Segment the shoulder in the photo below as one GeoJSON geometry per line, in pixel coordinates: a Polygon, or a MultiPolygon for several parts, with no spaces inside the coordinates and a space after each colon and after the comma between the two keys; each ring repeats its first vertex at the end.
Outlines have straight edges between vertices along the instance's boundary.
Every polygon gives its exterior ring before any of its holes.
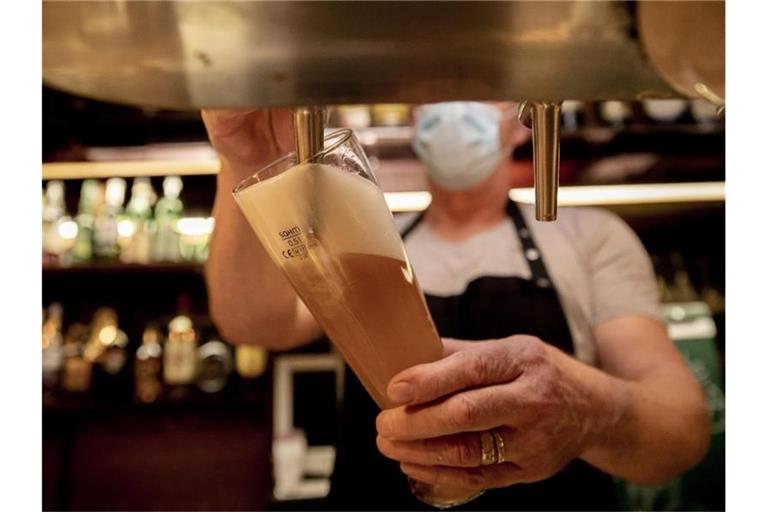
{"type": "Polygon", "coordinates": [[[634,236],[634,233],[624,220],[614,213],[604,209],[593,207],[562,207],[558,209],[558,217],[556,221],[544,223],[535,220],[534,206],[529,204],[520,205],[528,223],[532,225],[534,231],[551,232],[558,232],[580,245],[589,245],[593,243],[599,243],[606,238],[616,235],[623,236],[634,236]]]}
{"type": "Polygon", "coordinates": [[[554,239],[561,240],[572,248],[582,261],[591,263],[616,258],[638,261],[648,257],[642,242],[629,225],[616,214],[604,209],[592,207],[561,207],[558,212],[558,220],[546,223],[536,221],[533,205],[525,205],[526,218],[535,236],[538,235],[544,240],[554,244],[554,239]]]}

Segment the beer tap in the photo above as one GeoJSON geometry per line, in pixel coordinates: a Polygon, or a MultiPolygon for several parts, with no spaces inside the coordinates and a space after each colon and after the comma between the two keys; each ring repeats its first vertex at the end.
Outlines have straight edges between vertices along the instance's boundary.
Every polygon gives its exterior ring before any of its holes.
{"type": "Polygon", "coordinates": [[[312,156],[323,150],[324,144],[324,130],[325,110],[323,107],[311,106],[303,106],[294,108],[294,136],[296,149],[297,163],[310,161],[312,156]]]}
{"type": "Polygon", "coordinates": [[[525,101],[520,106],[518,112],[518,119],[532,131],[535,201],[535,213],[537,221],[555,221],[557,217],[557,200],[559,181],[560,147],[560,130],[561,102],[549,101],[525,101]]]}

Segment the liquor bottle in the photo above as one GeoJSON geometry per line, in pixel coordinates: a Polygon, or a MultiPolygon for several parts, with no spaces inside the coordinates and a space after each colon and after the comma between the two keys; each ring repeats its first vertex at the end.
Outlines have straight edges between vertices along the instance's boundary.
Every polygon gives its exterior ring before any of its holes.
{"type": "Polygon", "coordinates": [[[145,177],[139,177],[134,179],[131,191],[131,197],[125,209],[125,217],[118,225],[119,241],[121,248],[120,260],[126,263],[148,264],[151,260],[152,252],[152,239],[154,232],[153,205],[155,204],[156,196],[149,179],[145,177]]]}
{"type": "Polygon", "coordinates": [[[197,379],[197,385],[200,390],[206,393],[215,393],[219,392],[225,388],[230,374],[232,370],[232,358],[228,346],[217,340],[212,340],[197,348],[199,371],[197,379]]]}
{"type": "Polygon", "coordinates": [[[186,217],[181,219],[177,223],[177,231],[179,239],[179,252],[182,259],[186,261],[199,262],[203,262],[207,259],[210,239],[215,221],[212,217],[186,217]]]}
{"type": "Polygon", "coordinates": [[[368,105],[342,105],[337,108],[338,112],[338,123],[342,126],[354,129],[359,129],[368,128],[371,124],[371,110],[368,105]]]}
{"type": "Polygon", "coordinates": [[[263,375],[266,368],[267,360],[267,353],[264,348],[256,345],[240,344],[235,347],[235,367],[238,374],[242,379],[255,379],[263,375]]]}
{"type": "Polygon", "coordinates": [[[693,302],[701,299],[691,282],[689,274],[682,256],[678,251],[671,254],[670,260],[674,269],[672,288],[672,293],[676,302],[693,302]]]}
{"type": "Polygon", "coordinates": [[[82,182],[80,194],[78,212],[75,219],[77,226],[77,232],[72,249],[72,258],[74,262],[86,262],[92,260],[93,253],[94,214],[101,200],[101,184],[95,180],[88,179],[82,182]]]}
{"type": "Polygon", "coordinates": [[[99,338],[99,342],[106,346],[99,360],[101,368],[109,375],[116,376],[125,368],[127,361],[127,352],[128,338],[125,332],[120,329],[117,323],[117,317],[115,314],[110,321],[112,322],[101,327],[99,338]]]}
{"type": "Polygon", "coordinates": [[[118,223],[122,213],[125,196],[126,183],[123,178],[110,178],[106,183],[105,199],[96,212],[94,223],[94,253],[97,258],[106,259],[116,259],[119,255],[120,248],[118,242],[118,223]]]}
{"type": "Polygon", "coordinates": [[[58,226],[59,220],[66,214],[64,182],[58,180],[54,180],[47,183],[44,194],[42,218],[43,220],[43,247],[44,263],[58,262],[58,255],[60,246],[58,230],[58,226]]]}
{"type": "Polygon", "coordinates": [[[167,176],[163,182],[163,196],[155,206],[155,220],[157,228],[153,244],[153,261],[175,262],[180,260],[179,236],[176,230],[176,222],[182,217],[184,209],[183,203],[179,197],[183,187],[182,179],[177,176],[167,176]]]}
{"type": "Polygon", "coordinates": [[[65,338],[63,351],[64,353],[64,365],[62,382],[62,386],[65,391],[73,393],[81,393],[86,392],[90,389],[91,381],[92,362],[84,357],[84,342],[87,338],[88,327],[83,324],[77,322],[70,325],[65,338]]]}
{"type": "Polygon", "coordinates": [[[49,391],[55,390],[58,386],[60,381],[64,360],[62,326],[63,309],[60,303],[53,303],[48,308],[42,328],[42,377],[44,390],[49,391]]]}
{"type": "Polygon", "coordinates": [[[372,106],[373,124],[376,126],[405,126],[409,123],[410,107],[406,104],[390,103],[388,104],[376,104],[372,106]]]}
{"type": "Polygon", "coordinates": [[[154,325],[150,325],[145,328],[142,338],[142,344],[138,349],[136,353],[134,367],[135,389],[135,398],[141,402],[148,403],[156,401],[162,392],[162,347],[161,342],[162,336],[159,330],[154,325]]]}
{"type": "MultiPolygon", "coordinates": [[[[197,372],[197,333],[191,319],[186,313],[188,302],[185,296],[180,296],[179,314],[170,321],[168,327],[168,338],[163,353],[163,377],[166,384],[182,389],[194,382],[197,372]]],[[[186,394],[176,390],[175,395],[181,395],[186,394]]]]}
{"type": "Polygon", "coordinates": [[[264,376],[267,367],[268,355],[267,351],[262,347],[255,345],[239,344],[235,346],[235,367],[238,377],[238,392],[240,397],[246,401],[259,398],[263,393],[266,385],[264,376]]]}
{"type": "Polygon", "coordinates": [[[101,307],[95,311],[91,325],[89,340],[85,350],[84,355],[90,362],[94,363],[92,381],[92,386],[94,393],[97,397],[113,400],[119,397],[129,398],[131,391],[131,377],[126,370],[128,358],[127,348],[128,344],[128,338],[124,331],[119,328],[117,311],[108,307],[101,307]]]}

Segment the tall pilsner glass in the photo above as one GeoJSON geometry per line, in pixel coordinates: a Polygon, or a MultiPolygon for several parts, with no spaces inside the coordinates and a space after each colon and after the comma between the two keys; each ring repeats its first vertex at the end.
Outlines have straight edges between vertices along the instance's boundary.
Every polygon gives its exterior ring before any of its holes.
{"type": "MultiPolygon", "coordinates": [[[[365,154],[351,130],[338,130],[326,136],[324,150],[313,156],[309,162],[297,163],[295,153],[288,154],[238,184],[233,193],[237,202],[262,244],[378,405],[383,408],[392,406],[386,395],[387,384],[394,375],[411,366],[437,360],[442,356],[442,345],[383,194],[378,187],[365,154]]],[[[421,483],[408,479],[416,498],[439,508],[446,508],[467,502],[479,495],[478,491],[421,483]]]]}

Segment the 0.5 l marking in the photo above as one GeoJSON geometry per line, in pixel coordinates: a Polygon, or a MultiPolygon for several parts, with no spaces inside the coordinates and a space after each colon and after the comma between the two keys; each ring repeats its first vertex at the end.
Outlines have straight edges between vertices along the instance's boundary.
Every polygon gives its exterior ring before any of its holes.
{"type": "Polygon", "coordinates": [[[287,248],[282,251],[283,258],[288,259],[298,257],[302,259],[307,258],[307,245],[302,232],[302,229],[298,226],[292,226],[282,230],[278,233],[280,237],[286,244],[287,248]]]}

